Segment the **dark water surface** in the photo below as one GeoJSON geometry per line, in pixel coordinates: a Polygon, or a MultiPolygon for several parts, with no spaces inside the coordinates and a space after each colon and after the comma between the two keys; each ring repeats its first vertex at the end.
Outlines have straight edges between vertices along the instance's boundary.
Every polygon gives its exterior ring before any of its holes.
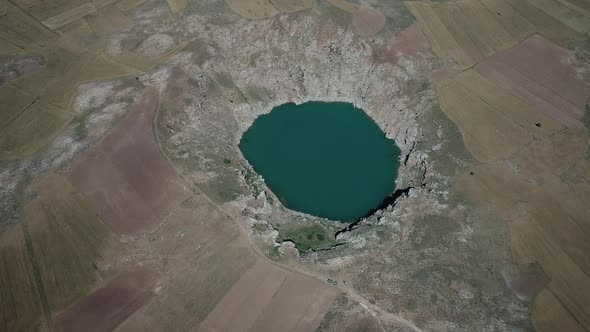
{"type": "Polygon", "coordinates": [[[370,117],[349,103],[337,102],[308,102],[300,105],[284,104],[273,109],[271,113],[259,117],[244,134],[239,146],[244,156],[253,167],[255,171],[263,177],[267,185],[281,200],[290,209],[334,220],[350,222],[362,217],[382,203],[385,198],[393,192],[398,171],[400,150],[392,140],[387,139],[385,135],[370,117]]]}

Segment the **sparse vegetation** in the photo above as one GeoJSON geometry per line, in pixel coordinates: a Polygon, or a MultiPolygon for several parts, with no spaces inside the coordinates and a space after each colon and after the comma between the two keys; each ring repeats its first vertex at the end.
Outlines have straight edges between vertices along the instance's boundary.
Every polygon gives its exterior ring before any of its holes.
{"type": "Polygon", "coordinates": [[[325,228],[320,225],[316,224],[315,225],[305,226],[301,226],[293,228],[280,232],[279,237],[283,240],[289,240],[293,242],[298,250],[302,252],[318,250],[327,248],[335,244],[335,241],[325,228]]]}
{"type": "Polygon", "coordinates": [[[252,169],[249,167],[245,166],[242,171],[242,174],[246,183],[250,189],[254,197],[258,197],[264,190],[264,186],[262,178],[252,169]]]}

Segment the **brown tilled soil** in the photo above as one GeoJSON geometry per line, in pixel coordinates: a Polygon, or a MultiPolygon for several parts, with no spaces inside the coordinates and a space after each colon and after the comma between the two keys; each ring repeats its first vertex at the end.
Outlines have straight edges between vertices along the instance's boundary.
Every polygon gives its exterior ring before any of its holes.
{"type": "Polygon", "coordinates": [[[580,75],[570,63],[574,58],[572,53],[552,43],[540,36],[534,35],[515,47],[505,51],[497,53],[476,66],[478,72],[524,101],[536,107],[537,109],[570,128],[582,128],[584,124],[579,120],[583,117],[586,100],[590,92],[590,80],[580,75]]]}
{"type": "Polygon", "coordinates": [[[110,331],[115,328],[137,310],[148,302],[154,294],[154,289],[156,285],[156,279],[153,272],[143,268],[137,268],[137,269],[123,273],[119,275],[105,286],[84,298],[79,302],[58,316],[54,323],[56,331],[66,332],[93,331],[99,332],[104,331],[110,331]]]}
{"type": "Polygon", "coordinates": [[[141,98],[132,108],[126,118],[97,145],[78,160],[69,175],[69,179],[79,191],[83,193],[99,213],[102,218],[115,232],[120,234],[131,233],[155,224],[170,213],[174,207],[188,197],[188,193],[177,174],[160,153],[159,148],[154,139],[152,128],[152,121],[158,102],[158,91],[147,88],[141,98]]]}
{"type": "Polygon", "coordinates": [[[7,331],[30,331],[43,330],[46,328],[43,313],[43,309],[40,297],[40,292],[34,276],[34,269],[31,263],[24,233],[21,225],[16,225],[4,231],[0,236],[0,326],[7,331]]]}
{"type": "Polygon", "coordinates": [[[37,182],[33,188],[38,195],[24,206],[24,220],[25,240],[30,241],[29,252],[32,266],[39,271],[38,282],[43,284],[43,292],[40,298],[46,298],[50,309],[55,312],[67,307],[73,302],[83,297],[102,277],[98,272],[98,265],[111,259],[115,253],[117,246],[109,229],[96,215],[94,211],[66,179],[59,175],[50,173],[37,182]]]}
{"type": "Polygon", "coordinates": [[[315,279],[287,271],[263,261],[258,261],[229,291],[202,323],[199,331],[312,331],[316,329],[338,294],[338,290],[330,287],[315,279]]]}

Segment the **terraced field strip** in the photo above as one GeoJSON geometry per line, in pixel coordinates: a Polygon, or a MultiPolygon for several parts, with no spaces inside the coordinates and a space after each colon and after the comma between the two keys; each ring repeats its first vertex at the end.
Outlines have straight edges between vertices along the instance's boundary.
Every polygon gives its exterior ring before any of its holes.
{"type": "Polygon", "coordinates": [[[232,287],[200,325],[200,330],[205,331],[249,331],[283,283],[287,277],[288,272],[263,261],[258,261],[254,266],[244,273],[242,277],[232,287]],[[236,314],[228,318],[227,312],[235,312],[236,314]]]}
{"type": "Polygon", "coordinates": [[[24,233],[21,225],[16,225],[0,233],[0,329],[4,331],[30,331],[45,330],[47,327],[43,305],[41,301],[41,291],[37,282],[31,261],[27,244],[24,237],[24,233]]]}
{"type": "Polygon", "coordinates": [[[483,62],[475,66],[476,70],[487,78],[543,113],[564,125],[571,128],[581,128],[585,125],[580,120],[584,114],[584,109],[587,96],[590,95],[590,82],[577,75],[575,68],[567,63],[574,56],[570,52],[548,41],[540,36],[536,35],[529,38],[516,47],[499,53],[487,59],[483,62]]]}
{"type": "Polygon", "coordinates": [[[526,76],[542,85],[577,107],[577,110],[572,110],[575,114],[580,115],[584,114],[583,110],[586,104],[587,98],[590,93],[590,80],[579,74],[578,69],[569,62],[575,58],[574,53],[547,40],[539,35],[535,35],[530,37],[517,47],[505,52],[499,53],[493,57],[517,70],[526,76]]]}
{"type": "MultiPolygon", "coordinates": [[[[561,182],[560,175],[571,168],[586,150],[589,139],[585,133],[571,130],[565,130],[549,136],[512,156],[509,163],[498,162],[479,166],[473,169],[471,175],[467,175],[459,181],[459,186],[466,194],[484,204],[493,207],[508,223],[513,258],[517,263],[524,264],[538,262],[551,280],[545,291],[550,291],[557,300],[535,305],[540,310],[553,312],[562,316],[566,312],[572,316],[563,318],[566,323],[573,320],[585,328],[590,327],[590,259],[586,256],[590,249],[587,239],[590,232],[588,220],[590,212],[587,206],[568,186],[561,182]]],[[[535,313],[535,317],[542,320],[538,323],[550,326],[541,313],[535,313]]],[[[542,297],[537,301],[546,301],[542,297]]]]}
{"type": "Polygon", "coordinates": [[[542,10],[570,28],[582,34],[587,34],[590,30],[590,19],[582,14],[565,6],[558,1],[550,0],[526,0],[536,7],[542,10]]]}
{"type": "Polygon", "coordinates": [[[57,34],[49,29],[33,18],[27,13],[10,1],[3,1],[2,4],[7,12],[0,16],[0,38],[5,40],[19,50],[35,50],[41,47],[49,46],[50,44],[54,43],[58,36],[57,34]]]}
{"type": "Polygon", "coordinates": [[[5,106],[0,121],[0,159],[19,159],[37,152],[46,146],[63,131],[73,118],[73,114],[68,111],[72,95],[76,87],[82,82],[128,75],[138,73],[134,69],[108,60],[102,56],[98,55],[97,50],[92,50],[81,56],[58,43],[55,47],[46,48],[42,52],[48,61],[44,68],[23,76],[0,88],[0,106],[5,106]]]}
{"type": "MultiPolygon", "coordinates": [[[[456,39],[445,25],[429,3],[415,2],[405,2],[406,6],[416,18],[422,29],[428,38],[432,46],[433,51],[439,56],[444,59],[455,63],[463,68],[467,68],[478,62],[480,58],[471,58],[468,52],[460,46],[456,39]]],[[[458,28],[453,31],[461,28],[458,28]]]]}
{"type": "Polygon", "coordinates": [[[133,270],[121,273],[103,287],[90,294],[58,316],[55,321],[55,330],[61,332],[77,332],[81,331],[92,332],[112,331],[133,313],[148,302],[153,296],[155,292],[156,280],[154,273],[147,269],[139,267],[133,270]]]}
{"type": "MultiPolygon", "coordinates": [[[[526,247],[527,252],[532,254],[528,258],[532,260],[538,260],[551,279],[551,281],[548,288],[551,290],[563,305],[580,324],[586,328],[590,327],[590,313],[588,308],[590,308],[590,279],[563,250],[555,241],[549,231],[542,226],[540,222],[524,223],[518,228],[511,231],[518,234],[510,240],[519,242],[526,247]]],[[[521,252],[520,257],[525,256],[521,252]]]]}
{"type": "Polygon", "coordinates": [[[279,330],[298,331],[312,331],[316,329],[339,292],[336,288],[327,287],[324,283],[312,278],[287,271],[263,261],[258,261],[231,289],[202,323],[199,330],[204,331],[275,331],[279,330]],[[227,312],[237,313],[228,317],[227,312]]]}
{"type": "Polygon", "coordinates": [[[9,83],[4,85],[0,86],[0,108],[2,111],[0,114],[0,132],[4,130],[9,125],[20,115],[33,104],[35,100],[34,96],[24,91],[9,83]]]}
{"type": "MultiPolygon", "coordinates": [[[[453,2],[441,3],[406,2],[406,5],[415,16],[432,43],[434,52],[444,59],[454,62],[463,68],[467,68],[481,61],[484,57],[516,45],[517,41],[485,6],[477,0],[466,0],[453,2]]],[[[516,23],[517,27],[521,23],[516,23]]]]}
{"type": "Polygon", "coordinates": [[[562,42],[565,40],[572,38],[582,38],[582,36],[576,31],[565,25],[554,17],[530,3],[528,0],[506,0],[513,8],[535,26],[535,31],[550,39],[555,42],[562,42]]]}
{"type": "Polygon", "coordinates": [[[586,331],[569,313],[551,291],[546,289],[537,296],[533,309],[535,326],[538,332],[565,331],[578,332],[582,332],[586,331]]]}
{"type": "Polygon", "coordinates": [[[52,17],[45,19],[42,23],[49,28],[54,30],[60,27],[93,13],[97,10],[91,3],[87,3],[77,7],[76,7],[60,13],[52,17]]]}
{"type": "Polygon", "coordinates": [[[537,137],[544,137],[553,134],[565,128],[562,125],[546,115],[537,111],[532,107],[490,81],[473,69],[471,69],[458,74],[452,78],[465,88],[508,118],[527,130],[530,135],[537,137]]]}
{"type": "Polygon", "coordinates": [[[558,0],[561,4],[587,17],[590,17],[590,2],[583,0],[558,0]]]}
{"type": "Polygon", "coordinates": [[[534,34],[536,30],[535,25],[513,8],[507,0],[481,0],[482,4],[487,8],[492,15],[497,14],[496,18],[509,33],[511,34],[514,39],[521,41],[534,34]]]}
{"type": "Polygon", "coordinates": [[[304,332],[305,331],[314,331],[319,325],[322,319],[339,293],[339,291],[314,278],[298,273],[290,273],[285,282],[279,289],[273,297],[252,327],[251,331],[276,331],[286,327],[287,330],[304,332]]]}
{"type": "MultiPolygon", "coordinates": [[[[492,105],[487,103],[478,96],[470,91],[454,79],[450,79],[441,83],[438,87],[439,99],[443,110],[458,126],[461,132],[466,146],[477,159],[484,162],[505,158],[526,145],[532,137],[526,129],[515,122],[498,109],[498,105],[492,105]]],[[[469,85],[467,78],[463,77],[463,84],[469,85]]],[[[492,98],[501,98],[500,94],[492,98]]]]}
{"type": "Polygon", "coordinates": [[[164,62],[182,50],[190,43],[186,41],[180,41],[175,47],[163,54],[159,56],[151,57],[144,57],[130,51],[124,51],[121,55],[117,57],[112,59],[112,60],[138,70],[145,72],[152,70],[160,64],[164,62]]]}
{"type": "Polygon", "coordinates": [[[57,106],[48,103],[41,100],[37,99],[14,119],[0,133],[0,159],[16,159],[31,154],[47,144],[61,132],[72,119],[73,115],[57,106]]]}
{"type": "Polygon", "coordinates": [[[24,222],[30,235],[32,247],[32,255],[39,267],[41,277],[49,305],[52,311],[58,311],[68,306],[89,291],[99,277],[95,265],[110,256],[114,244],[111,234],[107,228],[70,184],[61,176],[50,174],[42,179],[35,188],[39,196],[25,205],[24,210],[24,222]]]}
{"type": "Polygon", "coordinates": [[[50,2],[41,0],[13,0],[12,2],[20,8],[21,8],[31,16],[40,22],[77,8],[89,3],[89,0],[55,0],[50,2]]]}
{"type": "Polygon", "coordinates": [[[484,55],[488,56],[494,53],[512,47],[518,43],[504,28],[496,18],[498,15],[494,16],[477,0],[466,0],[455,2],[462,14],[462,19],[463,23],[468,29],[471,38],[480,49],[484,55]]]}
{"type": "Polygon", "coordinates": [[[453,3],[433,3],[431,6],[442,22],[457,42],[461,48],[468,56],[472,60],[477,63],[484,59],[484,55],[478,46],[474,42],[470,36],[473,32],[465,23],[460,8],[453,3]]]}
{"type": "Polygon", "coordinates": [[[443,59],[449,62],[454,63],[460,68],[465,69],[496,53],[513,47],[520,41],[530,36],[536,32],[541,33],[551,39],[562,42],[570,38],[579,38],[590,29],[590,19],[564,6],[554,0],[462,0],[450,2],[440,3],[413,2],[404,2],[415,17],[430,41],[434,52],[443,59]]]}

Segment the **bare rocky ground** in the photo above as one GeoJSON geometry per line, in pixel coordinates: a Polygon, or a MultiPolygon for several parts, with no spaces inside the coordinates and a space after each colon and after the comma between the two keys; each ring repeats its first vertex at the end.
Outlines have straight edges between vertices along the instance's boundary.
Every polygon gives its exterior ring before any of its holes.
{"type": "MultiPolygon", "coordinates": [[[[430,73],[439,66],[437,58],[423,47],[406,54],[389,55],[389,46],[397,41],[400,32],[411,26],[413,19],[401,2],[370,1],[388,19],[385,27],[376,35],[365,37],[356,33],[349,14],[321,0],[310,10],[251,21],[233,14],[222,0],[190,3],[182,13],[174,17],[165,1],[148,1],[129,12],[135,26],[107,35],[104,54],[115,57],[133,51],[147,59],[161,56],[185,42],[187,46],[153,70],[130,77],[82,84],[77,89],[71,106],[77,116],[61,136],[36,155],[0,164],[2,225],[18,222],[20,198],[32,195],[27,186],[38,175],[52,169],[66,169],[75,155],[95,142],[117,123],[144,86],[157,86],[162,93],[156,132],[166,154],[193,184],[195,192],[199,188],[251,229],[251,235],[268,257],[317,273],[330,275],[339,285],[352,288],[381,309],[405,318],[423,330],[476,331],[523,331],[533,329],[529,304],[520,300],[508,290],[502,277],[503,272],[512,270],[505,227],[502,221],[469,203],[454,188],[455,178],[477,164],[465,149],[458,130],[439,108],[430,73]],[[241,135],[259,115],[267,113],[275,106],[288,102],[302,103],[309,100],[348,101],[365,110],[390,138],[395,139],[403,153],[397,188],[402,195],[390,205],[351,226],[287,210],[251,169],[237,148],[241,135]],[[287,231],[317,224],[331,236],[314,251],[298,252],[284,236],[287,231]]],[[[374,330],[406,331],[409,326],[377,319],[359,304],[346,297],[338,300],[319,328],[323,331],[374,330]]],[[[3,59],[0,84],[43,64],[38,56],[3,59]]]]}

